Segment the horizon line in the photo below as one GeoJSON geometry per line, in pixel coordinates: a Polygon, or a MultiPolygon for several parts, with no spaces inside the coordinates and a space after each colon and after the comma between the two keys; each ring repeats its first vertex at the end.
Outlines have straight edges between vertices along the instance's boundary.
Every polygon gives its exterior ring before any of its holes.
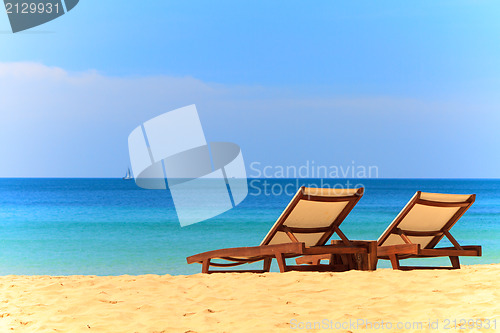
{"type": "MultiPolygon", "coordinates": [[[[253,177],[247,177],[248,180],[257,179],[289,180],[301,179],[328,180],[350,180],[354,179],[365,180],[500,180],[500,177],[494,178],[488,177],[466,178],[457,178],[451,177],[447,178],[441,177],[416,177],[412,178],[408,177],[364,177],[354,178],[346,177],[326,178],[328,177],[320,178],[314,178],[292,177],[294,178],[286,177],[261,177],[257,178],[253,177]]],[[[113,179],[126,180],[122,177],[39,177],[41,176],[35,177],[25,176],[27,177],[0,177],[0,180],[13,179],[113,179]]],[[[215,178],[204,178],[208,180],[211,179],[219,179],[214,177],[215,178]]],[[[183,178],[171,178],[174,179],[185,179],[183,178]]],[[[245,179],[243,178],[232,178],[235,179],[245,179]]]]}

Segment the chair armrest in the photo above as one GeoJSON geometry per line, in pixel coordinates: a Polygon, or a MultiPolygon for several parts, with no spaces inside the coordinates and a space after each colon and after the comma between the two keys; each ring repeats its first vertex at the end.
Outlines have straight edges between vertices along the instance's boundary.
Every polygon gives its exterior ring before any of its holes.
{"type": "Polygon", "coordinates": [[[420,245],[418,244],[399,244],[395,245],[381,246],[377,247],[377,256],[379,257],[383,257],[395,254],[402,254],[417,255],[420,251],[420,245]]]}
{"type": "Polygon", "coordinates": [[[295,242],[293,243],[288,243],[272,245],[265,245],[250,247],[229,248],[210,251],[190,256],[186,258],[188,264],[199,262],[208,259],[213,259],[227,257],[244,257],[267,256],[273,256],[277,254],[295,254],[300,255],[304,253],[305,247],[305,243],[300,242],[300,243],[295,242]]]}

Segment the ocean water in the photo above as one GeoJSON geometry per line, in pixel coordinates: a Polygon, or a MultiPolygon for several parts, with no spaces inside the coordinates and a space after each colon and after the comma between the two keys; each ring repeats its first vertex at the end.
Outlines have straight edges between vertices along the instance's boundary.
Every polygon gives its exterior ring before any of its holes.
{"type": "MultiPolygon", "coordinates": [[[[0,275],[18,274],[29,275],[64,275],[83,274],[88,275],[189,274],[200,273],[200,264],[187,265],[185,257],[190,255],[219,248],[258,245],[300,185],[320,186],[322,182],[331,186],[338,184],[361,184],[366,188],[364,196],[340,227],[350,239],[377,239],[417,190],[432,192],[476,194],[476,202],[452,229],[452,233],[462,245],[483,245],[483,257],[460,258],[463,264],[479,264],[500,263],[500,180],[348,179],[317,180],[313,179],[249,179],[249,196],[237,207],[210,220],[180,228],[169,191],[139,189],[134,182],[117,179],[0,179],[0,275]]],[[[446,264],[445,259],[432,259],[433,263],[446,264]]],[[[390,267],[387,261],[379,261],[379,267],[390,267]]]]}

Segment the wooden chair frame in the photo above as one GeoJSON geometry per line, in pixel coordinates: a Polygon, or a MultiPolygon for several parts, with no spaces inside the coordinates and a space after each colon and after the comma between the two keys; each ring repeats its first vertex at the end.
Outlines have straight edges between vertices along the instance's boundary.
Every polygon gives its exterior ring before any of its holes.
{"type": "Polygon", "coordinates": [[[222,249],[206,252],[187,257],[187,263],[202,263],[202,273],[231,272],[249,272],[258,273],[269,272],[271,264],[273,258],[277,260],[280,272],[295,270],[302,271],[342,271],[353,268],[353,263],[330,260],[329,265],[317,263],[311,265],[288,265],[285,259],[308,255],[346,255],[350,254],[361,255],[366,259],[357,268],[371,270],[375,270],[377,261],[376,250],[376,241],[370,246],[361,245],[358,241],[351,241],[344,235],[339,226],[362,197],[364,189],[360,187],[354,195],[344,196],[326,196],[305,194],[305,187],[301,187],[288,206],[259,246],[222,249]],[[327,227],[303,227],[299,228],[286,226],[285,222],[300,200],[323,202],[347,202],[345,207],[327,227]],[[210,270],[211,266],[224,268],[237,266],[262,261],[264,267],[260,270],[210,270]],[[308,246],[298,240],[296,234],[319,233],[324,233],[314,246],[308,246]],[[291,242],[280,244],[269,244],[278,231],[285,232],[291,242]],[[324,245],[335,232],[342,239],[329,245],[324,245]],[[229,261],[229,263],[221,263],[213,262],[214,258],[229,261]]]}
{"type": "MultiPolygon", "coordinates": [[[[321,260],[328,260],[328,265],[333,266],[340,265],[348,268],[346,269],[369,270],[375,270],[377,265],[377,241],[355,240],[350,240],[350,247],[356,247],[360,250],[350,253],[336,253],[328,254],[308,255],[302,256],[294,260],[299,265],[305,264],[310,265],[321,265],[321,260]]],[[[342,240],[332,240],[331,245],[343,246],[342,240]]]]}
{"type": "Polygon", "coordinates": [[[422,191],[418,191],[412,199],[384,233],[381,236],[378,241],[377,255],[379,259],[383,259],[390,260],[392,265],[393,269],[405,270],[420,269],[460,269],[459,256],[482,256],[481,246],[461,246],[451,234],[450,230],[453,226],[463,215],[475,201],[475,195],[471,195],[467,201],[463,202],[442,202],[426,200],[421,198],[422,191]],[[441,229],[437,231],[420,231],[404,230],[398,227],[399,225],[416,204],[435,207],[458,207],[459,209],[441,229]],[[404,266],[400,265],[399,260],[411,258],[446,257],[450,259],[452,267],[404,266]],[[423,248],[418,244],[411,243],[410,236],[429,236],[434,238],[423,248]],[[406,244],[388,245],[382,245],[391,234],[399,235],[406,244]],[[454,247],[434,248],[443,237],[447,237],[454,247]]]}

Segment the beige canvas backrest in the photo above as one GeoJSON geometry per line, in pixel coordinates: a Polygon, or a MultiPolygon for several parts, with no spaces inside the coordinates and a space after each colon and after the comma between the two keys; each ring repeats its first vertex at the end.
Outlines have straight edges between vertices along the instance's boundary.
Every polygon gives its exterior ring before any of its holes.
{"type": "Polygon", "coordinates": [[[348,240],[338,227],[361,198],[364,190],[363,188],[349,189],[309,188],[301,187],[273,226],[260,245],[268,245],[295,242],[304,242],[306,246],[313,246],[324,245],[333,234],[337,232],[344,242],[348,242],[348,240]]]}
{"type": "Polygon", "coordinates": [[[410,242],[414,244],[420,244],[421,248],[433,248],[448,233],[451,228],[473,203],[475,199],[475,195],[448,194],[422,192],[418,191],[407,204],[385,231],[378,240],[378,245],[381,246],[403,244],[410,242]]]}

